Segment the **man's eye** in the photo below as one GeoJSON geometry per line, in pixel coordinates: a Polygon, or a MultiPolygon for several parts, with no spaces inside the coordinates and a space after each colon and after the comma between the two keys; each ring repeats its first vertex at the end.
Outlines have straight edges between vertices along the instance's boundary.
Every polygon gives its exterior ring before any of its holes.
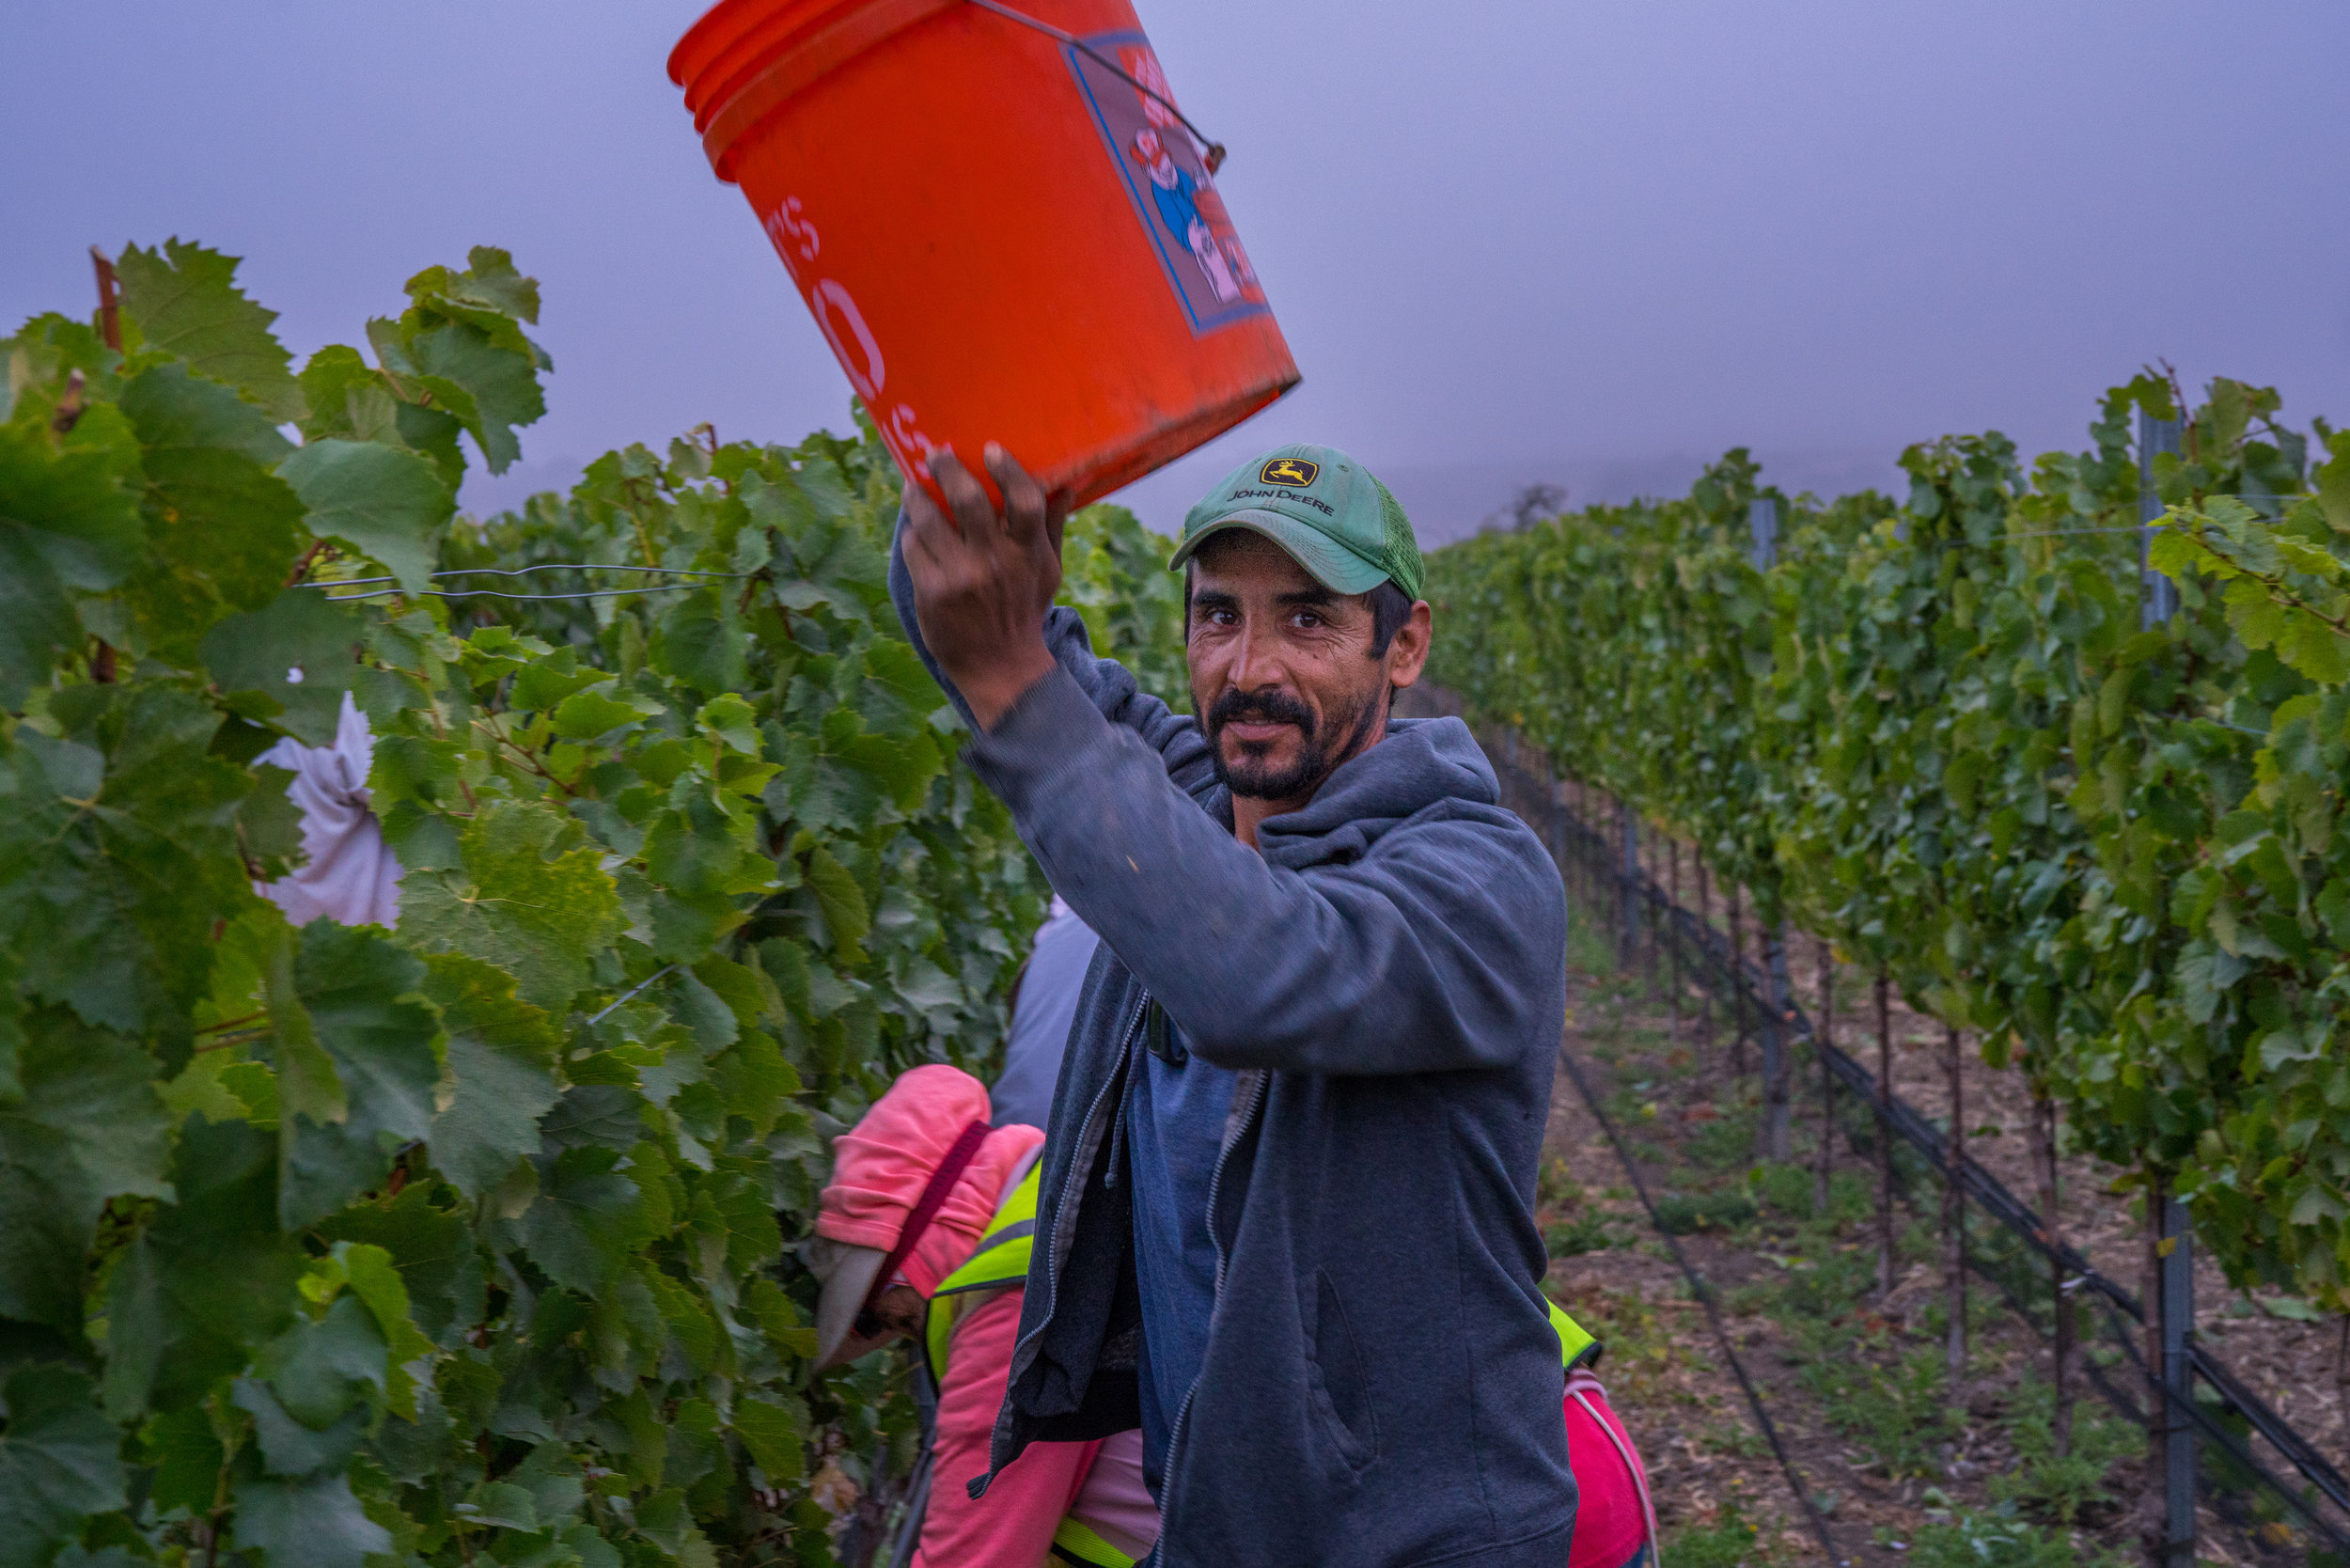
{"type": "Polygon", "coordinates": [[[1295,622],[1301,629],[1311,629],[1324,625],[1323,618],[1310,611],[1299,611],[1295,618],[1295,622]]]}

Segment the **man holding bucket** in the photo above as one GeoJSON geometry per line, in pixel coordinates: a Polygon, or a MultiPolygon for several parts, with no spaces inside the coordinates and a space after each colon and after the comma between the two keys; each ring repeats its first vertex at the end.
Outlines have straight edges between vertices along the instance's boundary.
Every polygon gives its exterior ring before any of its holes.
{"type": "Polygon", "coordinates": [[[1033,1261],[991,1462],[998,1472],[1034,1440],[1087,1440],[1138,1426],[1164,1523],[1155,1560],[1174,1568],[1264,1563],[1554,1568],[1566,1559],[1577,1497],[1560,1419],[1562,1346],[1537,1285],[1546,1262],[1531,1209],[1564,1006],[1564,893],[1542,844],[1498,803],[1494,772],[1459,720],[1395,720],[1392,693],[1418,679],[1432,635],[1416,541],[1401,508],[1369,472],[1327,447],[1286,447],[1237,469],[1187,516],[1180,550],[1195,722],[1141,695],[1121,666],[1093,658],[1075,613],[1053,607],[1064,502],[1047,498],[1010,455],[991,446],[986,460],[1004,507],[949,453],[930,464],[940,501],[911,482],[890,572],[894,604],[925,660],[972,724],[972,764],[1007,805],[1057,889],[1103,939],[1069,1041],[1042,1163],[1033,1261]]]}

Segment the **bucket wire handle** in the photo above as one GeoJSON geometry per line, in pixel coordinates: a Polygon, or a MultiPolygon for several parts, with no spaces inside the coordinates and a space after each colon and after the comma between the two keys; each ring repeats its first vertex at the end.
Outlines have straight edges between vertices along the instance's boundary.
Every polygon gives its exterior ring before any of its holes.
{"type": "Polygon", "coordinates": [[[1069,32],[1014,9],[995,0],[969,0],[980,8],[1029,28],[1078,51],[1167,109],[1200,146],[1206,169],[1212,176],[1219,169],[1227,155],[1224,145],[1206,136],[1171,101],[1069,32]]]}

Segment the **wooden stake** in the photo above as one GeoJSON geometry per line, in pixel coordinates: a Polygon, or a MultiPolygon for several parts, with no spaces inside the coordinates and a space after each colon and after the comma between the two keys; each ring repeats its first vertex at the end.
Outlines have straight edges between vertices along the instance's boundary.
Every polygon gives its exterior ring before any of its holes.
{"type": "MultiPolygon", "coordinates": [[[[2064,1270],[2060,1260],[2051,1256],[2048,1266],[2055,1328],[2051,1368],[2053,1444],[2056,1456],[2062,1459],[2070,1454],[2072,1419],[2071,1368],[2076,1326],[2075,1309],[2064,1288],[2064,1270]]],[[[2060,1197],[2056,1151],[2056,1105],[2044,1087],[2034,1082],[2032,1105],[2033,1131],[2031,1149],[2044,1239],[2054,1250],[2063,1246],[2060,1209],[2060,1197]]]]}
{"type": "Polygon", "coordinates": [[[1892,1050],[1889,1021],[1889,976],[1880,967],[1875,980],[1874,994],[1878,1044],[1876,1119],[1874,1148],[1877,1175],[1878,1283],[1881,1299],[1891,1294],[1895,1281],[1895,1250],[1893,1203],[1892,1128],[1889,1109],[1892,1091],[1892,1050]]]}
{"type": "Polygon", "coordinates": [[[100,334],[106,347],[118,353],[123,350],[119,320],[118,280],[113,262],[95,244],[89,249],[96,274],[100,306],[99,312],[100,334]]]}
{"type": "MultiPolygon", "coordinates": [[[[100,334],[106,347],[118,353],[122,348],[116,274],[111,260],[94,245],[89,248],[95,269],[100,305],[99,317],[100,334]]],[[[95,638],[95,650],[89,661],[93,682],[112,684],[118,678],[118,663],[116,650],[102,638],[95,638]]]]}
{"type": "MultiPolygon", "coordinates": [[[[2151,1383],[2146,1394],[2149,1411],[2148,1512],[2156,1521],[2166,1520],[2168,1451],[2170,1411],[2162,1388],[2165,1359],[2161,1306],[2164,1184],[2159,1176],[2151,1172],[2144,1189],[2145,1200],[2142,1299],[2145,1305],[2143,1351],[2151,1383]]],[[[2156,1551],[2156,1561],[2167,1561],[2167,1553],[2156,1551]]]]}
{"type": "MultiPolygon", "coordinates": [[[[1714,930],[1711,909],[1711,891],[1707,867],[1702,855],[1693,851],[1693,855],[1699,919],[1709,952],[1714,930]]],[[[1711,1046],[1714,1037],[1714,998],[1712,991],[1700,982],[1700,1043],[1711,1046]]]]}
{"type": "Polygon", "coordinates": [[[2350,1314],[2341,1318],[2337,1352],[2335,1374],[2337,1393],[2337,1419],[2343,1435],[2344,1448],[2350,1448],[2350,1314]]]}
{"type": "Polygon", "coordinates": [[[1747,1036],[1746,982],[1742,907],[1742,886],[1734,881],[1730,884],[1730,943],[1734,1033],[1731,1050],[1731,1069],[1734,1074],[1744,1075],[1747,1036]]]}
{"type": "Polygon", "coordinates": [[[1678,1042],[1681,1033],[1683,989],[1679,953],[1679,933],[1676,915],[1681,903],[1680,856],[1678,838],[1668,834],[1667,840],[1668,888],[1668,907],[1664,914],[1667,935],[1666,945],[1668,957],[1669,1012],[1673,1038],[1678,1042]]]}
{"type": "Polygon", "coordinates": [[[1825,1053],[1833,1045],[1833,953],[1829,941],[1815,937],[1815,954],[1820,1011],[1815,1046],[1821,1090],[1821,1116],[1815,1174],[1815,1212],[1824,1221],[1830,1211],[1835,1124],[1833,1093],[1834,1082],[1825,1053]]]}
{"type": "Polygon", "coordinates": [[[1945,1148],[1949,1169],[1943,1202],[1946,1283],[1950,1313],[1947,1358],[1950,1397],[1955,1404],[1963,1402],[1960,1387],[1966,1367],[1966,1212],[1961,1175],[1966,1155],[1961,1042],[1960,1030],[1946,1024],[1945,1060],[1950,1127],[1945,1148]]]}

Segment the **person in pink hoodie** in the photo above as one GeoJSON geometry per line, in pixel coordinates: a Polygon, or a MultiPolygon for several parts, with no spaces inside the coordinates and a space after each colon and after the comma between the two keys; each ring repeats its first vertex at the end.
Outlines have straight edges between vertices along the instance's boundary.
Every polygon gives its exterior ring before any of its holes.
{"type": "MultiPolygon", "coordinates": [[[[908,1334],[924,1340],[938,1378],[932,1482],[911,1568],[1036,1568],[1058,1562],[1132,1568],[1155,1540],[1159,1520],[1142,1478],[1138,1431],[1089,1443],[1036,1443],[995,1480],[982,1501],[969,1498],[966,1483],[987,1469],[987,1445],[1003,1398],[1019,1314],[1024,1266],[998,1284],[964,1285],[994,1246],[1024,1249],[1035,1208],[1032,1173],[1044,1134],[1018,1122],[991,1130],[989,1094],[977,1080],[950,1066],[920,1066],[902,1075],[852,1131],[837,1139],[835,1169],[804,1256],[824,1282],[818,1315],[820,1366],[843,1365],[908,1334]]],[[[1553,1313],[1570,1365],[1563,1411],[1581,1500],[1566,1568],[1655,1568],[1655,1520],[1640,1459],[1591,1371],[1601,1347],[1562,1314],[1553,1313]]]]}
{"type": "Polygon", "coordinates": [[[1147,1554],[1158,1532],[1158,1515],[1142,1478],[1139,1433],[1083,1443],[1038,1443],[995,1478],[982,1501],[970,1498],[966,1485],[988,1469],[988,1444],[1003,1397],[1020,1310],[1025,1265],[1007,1279],[968,1288],[955,1279],[979,1252],[1025,1254],[1027,1231],[1017,1216],[1023,1197],[1033,1215],[1033,1169],[1045,1134],[1022,1123],[990,1129],[990,1097],[978,1080],[953,1067],[928,1064],[902,1074],[849,1134],[835,1139],[835,1168],[803,1256],[823,1282],[817,1323],[820,1368],[844,1364],[909,1333],[924,1341],[938,1381],[932,1478],[912,1568],[1040,1568],[1050,1561],[1128,1568],[1147,1554]]]}

